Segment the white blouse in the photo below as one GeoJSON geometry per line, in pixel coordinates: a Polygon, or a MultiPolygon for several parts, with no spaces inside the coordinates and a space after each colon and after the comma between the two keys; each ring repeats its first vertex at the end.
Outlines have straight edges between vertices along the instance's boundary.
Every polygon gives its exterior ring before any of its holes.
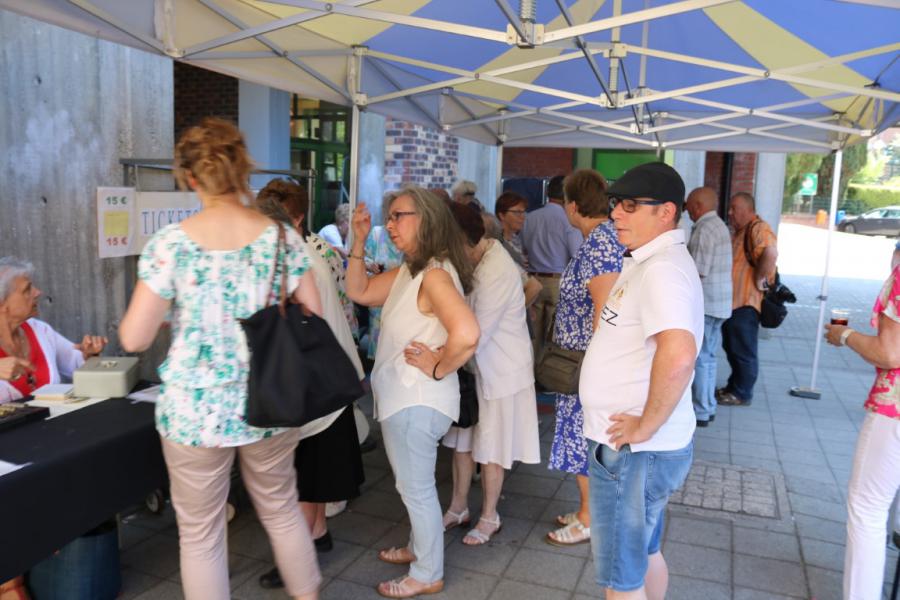
{"type": "Polygon", "coordinates": [[[433,408],[455,421],[459,415],[459,384],[455,373],[450,373],[438,381],[405,361],[404,350],[414,341],[422,343],[434,350],[446,344],[448,333],[436,316],[422,314],[418,307],[418,295],[425,273],[434,268],[441,268],[449,273],[459,293],[463,293],[457,273],[450,261],[434,261],[413,278],[405,262],[400,268],[382,311],[382,326],[371,377],[376,419],[384,420],[400,410],[413,406],[422,405],[433,408]]]}
{"type": "MultiPolygon", "coordinates": [[[[48,383],[54,384],[71,381],[73,372],[85,362],[81,351],[75,348],[75,344],[58,333],[48,324],[37,319],[28,319],[28,323],[31,327],[48,365],[50,378],[48,383]]],[[[0,403],[22,399],[20,392],[5,380],[0,380],[0,403]]]]}
{"type": "Polygon", "coordinates": [[[475,270],[473,290],[467,300],[476,317],[481,333],[475,357],[477,380],[482,392],[482,398],[487,400],[511,396],[534,383],[532,346],[527,328],[524,290],[517,265],[500,243],[492,241],[475,270]]]}

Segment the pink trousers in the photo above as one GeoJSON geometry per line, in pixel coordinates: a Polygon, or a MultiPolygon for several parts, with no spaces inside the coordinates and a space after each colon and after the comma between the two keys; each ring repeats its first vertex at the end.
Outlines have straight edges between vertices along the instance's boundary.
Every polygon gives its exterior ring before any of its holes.
{"type": "Polygon", "coordinates": [[[169,474],[171,498],[176,514],[179,533],[181,577],[186,600],[226,600],[230,598],[228,567],[226,508],[231,468],[235,455],[239,457],[242,480],[251,498],[260,522],[268,534],[278,568],[290,596],[307,594],[317,590],[321,580],[315,550],[308,527],[299,510],[293,456],[300,435],[296,429],[273,437],[240,447],[216,448],[191,447],[162,439],[162,447],[169,474]]]}

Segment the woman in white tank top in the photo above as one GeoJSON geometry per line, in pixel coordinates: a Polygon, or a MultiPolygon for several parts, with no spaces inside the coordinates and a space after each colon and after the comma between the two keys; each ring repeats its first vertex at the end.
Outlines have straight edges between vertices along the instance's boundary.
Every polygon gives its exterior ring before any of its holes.
{"type": "Polygon", "coordinates": [[[397,488],[408,511],[411,525],[410,543],[405,547],[382,550],[379,559],[396,564],[410,564],[409,575],[379,584],[378,592],[385,597],[400,598],[440,592],[443,587],[443,525],[434,477],[438,442],[459,414],[459,392],[456,371],[474,354],[479,336],[479,327],[463,296],[470,288],[473,270],[465,255],[463,235],[444,202],[422,188],[407,187],[391,202],[386,227],[392,241],[404,255],[404,262],[399,268],[368,278],[364,263],[364,243],[371,227],[371,217],[364,203],[358,206],[352,217],[353,237],[346,280],[348,297],[361,305],[383,306],[381,331],[372,374],[372,387],[375,400],[375,417],[380,421],[384,445],[394,473],[397,488]]]}

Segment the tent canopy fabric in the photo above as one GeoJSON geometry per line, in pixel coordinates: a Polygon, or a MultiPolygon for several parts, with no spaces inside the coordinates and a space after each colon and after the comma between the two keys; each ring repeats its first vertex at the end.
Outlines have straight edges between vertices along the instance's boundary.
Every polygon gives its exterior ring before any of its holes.
{"type": "Polygon", "coordinates": [[[501,145],[785,152],[825,152],[863,140],[900,120],[900,0],[519,0],[285,0],[265,2],[241,0],[0,0],[0,8],[264,85],[412,121],[484,143],[501,145]]]}

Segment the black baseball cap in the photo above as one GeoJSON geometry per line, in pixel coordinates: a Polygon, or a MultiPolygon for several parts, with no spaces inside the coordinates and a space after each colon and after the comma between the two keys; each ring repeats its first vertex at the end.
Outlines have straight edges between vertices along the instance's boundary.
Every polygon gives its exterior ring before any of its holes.
{"type": "Polygon", "coordinates": [[[683,208],[685,196],[685,186],[681,177],[675,169],[662,162],[654,162],[640,165],[631,169],[613,183],[608,190],[608,196],[623,198],[648,198],[673,203],[680,212],[683,208]]]}

